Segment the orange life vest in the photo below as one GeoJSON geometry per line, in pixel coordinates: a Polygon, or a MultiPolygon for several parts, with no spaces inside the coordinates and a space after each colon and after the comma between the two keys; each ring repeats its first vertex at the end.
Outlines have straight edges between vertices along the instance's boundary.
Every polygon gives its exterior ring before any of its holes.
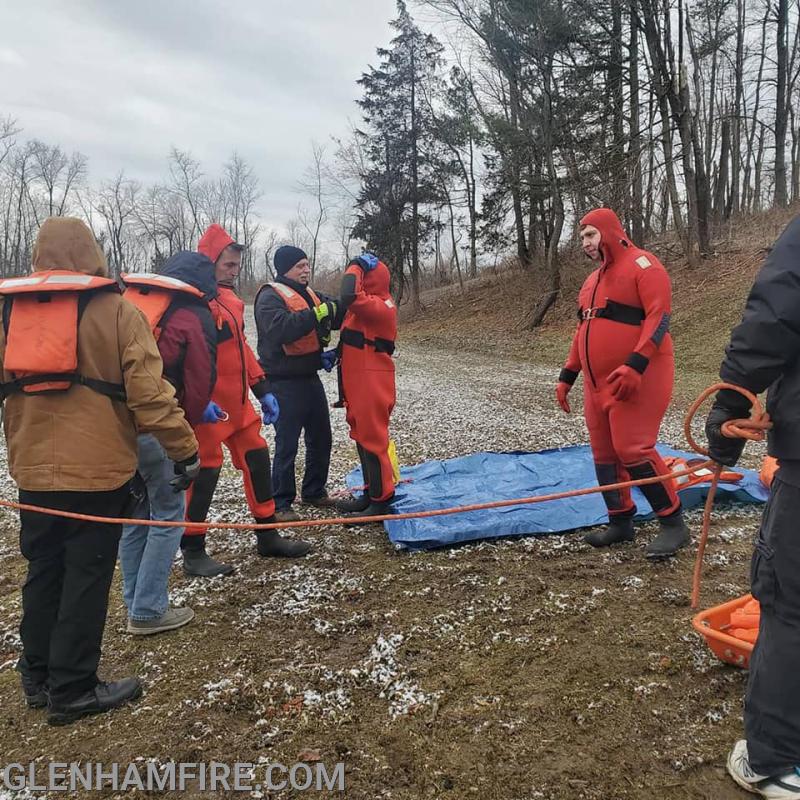
{"type": "MultiPolygon", "coordinates": [[[[320,341],[315,329],[297,340],[283,345],[283,350],[287,356],[300,356],[317,352],[320,348],[320,341]]],[[[299,312],[309,309],[308,304],[300,294],[290,287],[284,284],[275,282],[265,284],[273,289],[284,302],[289,311],[293,313],[299,312]]],[[[309,286],[307,291],[316,308],[321,305],[321,300],[309,286]]]]}
{"type": "Polygon", "coordinates": [[[84,309],[95,293],[102,290],[120,291],[114,280],[65,270],[47,270],[23,277],[0,280],[0,295],[7,297],[3,307],[3,324],[6,342],[2,368],[13,377],[11,381],[0,384],[3,398],[13,393],[42,394],[65,391],[75,384],[84,385],[115,400],[125,401],[125,386],[83,376],[78,373],[78,326],[84,309]]]}
{"type": "Polygon", "coordinates": [[[187,294],[202,300],[205,296],[202,291],[185,282],[173,277],[149,273],[129,273],[119,276],[126,287],[124,297],[138,307],[145,315],[157,342],[164,327],[169,310],[177,293],[187,294]]]}
{"type": "MultiPolygon", "coordinates": [[[[677,492],[678,491],[703,483],[710,483],[713,476],[712,470],[705,468],[691,474],[672,479],[677,492]]],[[[671,456],[664,458],[664,462],[672,472],[677,472],[697,466],[707,460],[700,458],[685,459],[671,456]]],[[[744,474],[725,469],[720,476],[720,481],[728,483],[737,483],[743,479],[744,474]]]]}

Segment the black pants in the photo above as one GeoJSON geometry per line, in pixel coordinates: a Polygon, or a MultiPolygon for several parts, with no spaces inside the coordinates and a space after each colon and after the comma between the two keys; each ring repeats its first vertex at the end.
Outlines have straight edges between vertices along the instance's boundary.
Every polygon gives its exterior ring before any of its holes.
{"type": "MultiPolygon", "coordinates": [[[[95,686],[108,605],[108,597],[115,566],[122,526],[118,524],[93,523],[56,517],[34,512],[21,511],[20,549],[28,564],[28,573],[22,592],[22,619],[20,629],[23,652],[18,664],[19,671],[33,682],[47,682],[53,699],[65,701],[95,686]]],[[[129,483],[117,489],[103,492],[45,492],[19,491],[19,502],[75,512],[114,517],[123,516],[129,500],[129,483]]]]}
{"type": "Polygon", "coordinates": [[[325,391],[319,376],[315,374],[307,378],[287,379],[271,379],[271,387],[280,404],[280,417],[275,426],[276,433],[272,475],[276,510],[287,509],[296,499],[295,463],[301,432],[304,432],[306,455],[305,469],[301,492],[304,499],[313,499],[325,495],[330,463],[332,440],[329,412],[325,391]]]}
{"type": "Polygon", "coordinates": [[[800,515],[800,487],[781,481],[779,471],[772,484],[771,496],[764,512],[751,567],[752,594],[760,601],[761,611],[758,639],[751,658],[744,717],[749,759],[755,772],[769,776],[790,771],[800,763],[800,531],[797,526],[800,515]]]}

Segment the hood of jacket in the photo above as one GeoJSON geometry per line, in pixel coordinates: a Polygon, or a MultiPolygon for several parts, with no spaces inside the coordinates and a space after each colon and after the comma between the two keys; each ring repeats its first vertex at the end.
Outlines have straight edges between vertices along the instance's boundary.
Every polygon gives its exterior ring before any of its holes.
{"type": "Polygon", "coordinates": [[[212,262],[216,263],[221,254],[228,246],[237,244],[222,226],[216,223],[212,223],[206,230],[198,243],[198,251],[208,257],[212,262]]]}
{"type": "Polygon", "coordinates": [[[108,266],[104,255],[89,227],[80,219],[69,217],[52,217],[45,220],[40,229],[32,254],[32,268],[34,272],[58,269],[102,277],[108,277],[108,266]]]}
{"type": "Polygon", "coordinates": [[[580,221],[580,226],[592,225],[601,233],[601,239],[599,247],[602,257],[602,266],[606,266],[618,259],[624,252],[633,246],[624,230],[621,222],[615,212],[608,208],[597,208],[587,213],[580,221]]]}
{"type": "Polygon", "coordinates": [[[208,301],[217,296],[217,283],[215,277],[215,264],[206,256],[199,252],[187,251],[178,251],[165,262],[159,270],[159,274],[181,280],[203,292],[204,298],[208,301]]]}
{"type": "Polygon", "coordinates": [[[377,266],[372,270],[364,272],[362,287],[367,294],[374,295],[385,300],[390,298],[390,273],[388,267],[380,260],[377,266]]]}

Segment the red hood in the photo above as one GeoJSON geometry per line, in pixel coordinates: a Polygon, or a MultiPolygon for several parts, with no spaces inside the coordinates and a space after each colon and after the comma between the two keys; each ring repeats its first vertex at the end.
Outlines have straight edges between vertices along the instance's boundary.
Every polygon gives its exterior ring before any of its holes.
{"type": "Polygon", "coordinates": [[[197,251],[207,257],[215,263],[225,248],[232,244],[235,244],[235,240],[217,223],[213,223],[207,229],[201,238],[198,243],[197,251]]]}
{"type": "Polygon", "coordinates": [[[379,261],[375,269],[365,272],[362,285],[364,290],[367,294],[374,295],[382,299],[389,299],[390,295],[390,273],[388,268],[384,263],[379,261]]]}
{"type": "Polygon", "coordinates": [[[602,257],[602,265],[606,266],[619,258],[629,248],[633,246],[615,212],[608,208],[597,208],[587,213],[580,221],[580,226],[591,225],[598,229],[601,235],[600,249],[602,257]]]}

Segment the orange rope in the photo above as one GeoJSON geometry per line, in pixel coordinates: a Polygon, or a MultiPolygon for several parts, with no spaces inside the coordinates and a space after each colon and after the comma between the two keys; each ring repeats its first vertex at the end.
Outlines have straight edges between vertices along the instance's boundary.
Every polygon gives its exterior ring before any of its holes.
{"type": "MultiPolygon", "coordinates": [[[[752,404],[751,417],[747,419],[735,419],[722,424],[722,434],[731,438],[742,438],[752,441],[763,441],[765,432],[772,427],[769,417],[764,411],[757,397],[744,388],[729,383],[721,382],[710,386],[701,393],[688,409],[684,422],[684,433],[691,448],[701,455],[708,455],[708,450],[697,443],[693,436],[691,429],[692,420],[701,406],[709,396],[722,389],[734,390],[745,396],[752,404]]],[[[721,464],[714,464],[714,472],[704,508],[703,520],[693,573],[691,601],[691,608],[696,609],[699,603],[700,589],[703,562],[710,526],[711,512],[722,468],[721,464]]]]}
{"type": "Polygon", "coordinates": [[[0,500],[0,506],[10,508],[48,514],[54,516],[93,522],[116,523],[162,527],[189,527],[211,529],[255,530],[302,527],[317,527],[338,524],[377,522],[439,516],[520,505],[527,505],[612,490],[655,483],[692,474],[712,466],[714,462],[706,461],[689,469],[673,472],[668,476],[659,476],[607,485],[523,498],[490,502],[424,511],[356,517],[351,516],[287,522],[261,523],[240,523],[173,521],[109,517],[77,513],[4,500],[0,500]]]}
{"type": "MultiPolygon", "coordinates": [[[[0,507],[48,514],[54,516],[84,521],[160,527],[188,527],[205,529],[262,530],[279,528],[312,527],[433,517],[521,505],[528,505],[661,482],[693,474],[710,467],[714,471],[704,510],[703,522],[694,569],[692,591],[692,608],[696,608],[699,600],[700,584],[703,561],[709,531],[711,511],[722,467],[709,459],[693,467],[666,475],[544,495],[467,505],[434,510],[360,517],[341,517],[278,523],[244,523],[169,521],[98,516],[47,508],[0,499],[0,507]]],[[[707,456],[707,449],[698,444],[691,433],[691,423],[703,402],[712,394],[721,389],[731,389],[739,392],[749,399],[753,406],[751,418],[731,420],[722,425],[723,434],[732,438],[739,437],[754,441],[762,441],[771,424],[756,396],[745,389],[729,383],[717,383],[705,389],[689,408],[684,421],[684,430],[687,441],[695,452],[707,456]]]]}

